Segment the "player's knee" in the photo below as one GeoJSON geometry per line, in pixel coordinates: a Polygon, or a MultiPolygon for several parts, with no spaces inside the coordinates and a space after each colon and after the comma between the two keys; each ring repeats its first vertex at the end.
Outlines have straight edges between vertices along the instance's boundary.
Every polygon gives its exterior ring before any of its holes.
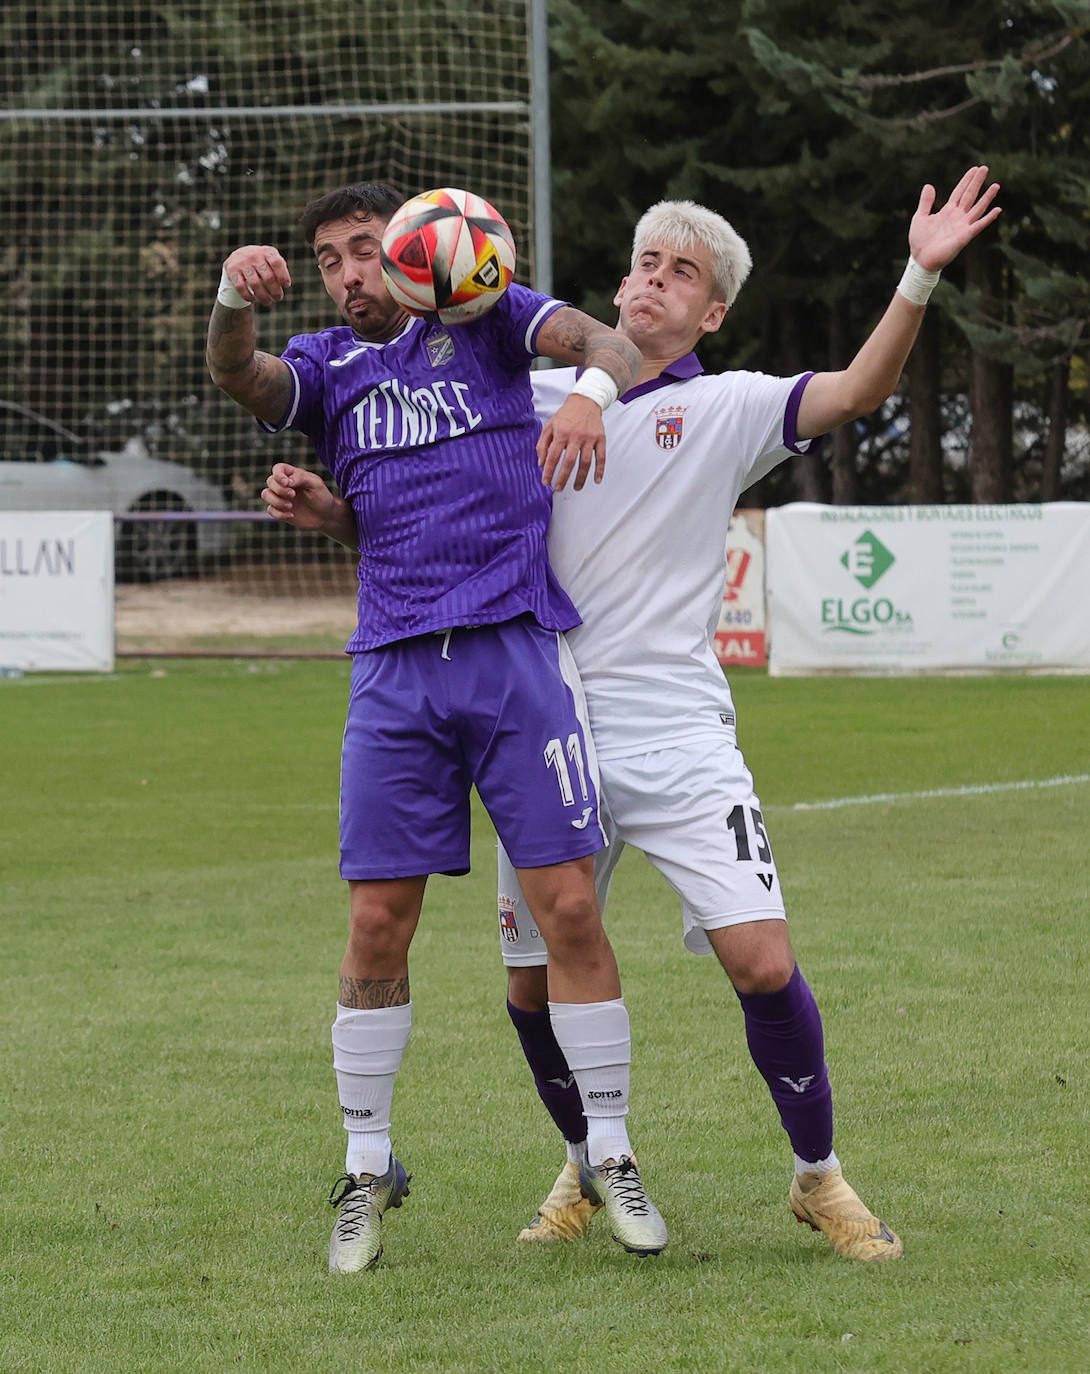
{"type": "Polygon", "coordinates": [[[776,950],[752,953],[746,960],[726,970],[737,992],[744,995],[773,993],[781,990],[791,979],[795,967],[793,958],[788,959],[776,950]]]}
{"type": "Polygon", "coordinates": [[[549,905],[549,909],[538,914],[536,919],[552,955],[554,947],[586,948],[606,942],[599,909],[593,893],[588,894],[565,892],[549,905]]]}
{"type": "Polygon", "coordinates": [[[737,992],[743,995],[773,993],[783,988],[791,978],[795,967],[795,958],[785,922],[769,920],[736,924],[708,931],[709,939],[722,966],[737,992]]]}
{"type": "Polygon", "coordinates": [[[391,908],[371,904],[353,905],[350,915],[348,943],[349,956],[373,961],[386,961],[402,957],[407,953],[413,926],[391,908]]]}

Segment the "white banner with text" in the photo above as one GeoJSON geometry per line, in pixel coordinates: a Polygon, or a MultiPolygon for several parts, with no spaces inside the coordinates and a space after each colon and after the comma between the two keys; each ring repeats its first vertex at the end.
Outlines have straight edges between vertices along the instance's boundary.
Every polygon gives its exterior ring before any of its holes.
{"type": "Polygon", "coordinates": [[[1079,503],[960,506],[837,507],[798,502],[766,512],[766,541],[770,671],[774,676],[829,671],[884,673],[1000,670],[1090,670],[1090,505],[1079,503]]]}
{"type": "Polygon", "coordinates": [[[112,671],[114,664],[114,620],[113,515],[107,511],[79,512],[0,512],[0,670],[63,670],[112,671]]]}

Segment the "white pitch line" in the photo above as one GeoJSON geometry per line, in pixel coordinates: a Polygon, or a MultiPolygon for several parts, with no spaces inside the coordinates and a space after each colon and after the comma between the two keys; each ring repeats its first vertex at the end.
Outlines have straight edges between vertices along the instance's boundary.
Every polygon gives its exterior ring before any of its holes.
{"type": "Polygon", "coordinates": [[[850,806],[908,801],[923,799],[957,797],[1090,783],[1090,773],[1081,774],[1060,776],[1041,780],[1025,780],[898,793],[884,793],[842,798],[813,802],[799,802],[774,809],[798,811],[839,809],[850,806]]]}

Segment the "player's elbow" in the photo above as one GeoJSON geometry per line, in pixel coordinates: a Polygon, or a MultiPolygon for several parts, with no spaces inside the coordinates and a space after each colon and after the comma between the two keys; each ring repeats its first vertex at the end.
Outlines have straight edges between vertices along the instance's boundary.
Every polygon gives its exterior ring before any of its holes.
{"type": "Polygon", "coordinates": [[[836,388],[832,398],[832,419],[831,428],[873,413],[885,402],[894,391],[898,378],[853,376],[849,370],[840,374],[836,388]]]}
{"type": "Polygon", "coordinates": [[[206,359],[209,375],[214,385],[231,399],[248,409],[252,409],[257,393],[255,368],[249,360],[245,366],[228,364],[211,349],[206,352],[206,359]]]}
{"type": "Polygon", "coordinates": [[[227,391],[230,374],[218,361],[210,347],[206,352],[206,363],[209,375],[212,381],[219,389],[227,391]]]}

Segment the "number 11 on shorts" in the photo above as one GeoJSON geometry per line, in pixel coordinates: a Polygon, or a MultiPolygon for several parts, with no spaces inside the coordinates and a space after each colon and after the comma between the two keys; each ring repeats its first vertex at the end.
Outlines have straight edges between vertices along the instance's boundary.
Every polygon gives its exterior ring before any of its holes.
{"type": "Polygon", "coordinates": [[[568,762],[570,760],[577,773],[582,800],[584,804],[588,799],[588,792],[585,766],[580,736],[574,732],[567,737],[566,748],[559,738],[549,739],[543,754],[546,765],[555,771],[564,806],[572,806],[576,804],[568,762]]]}

